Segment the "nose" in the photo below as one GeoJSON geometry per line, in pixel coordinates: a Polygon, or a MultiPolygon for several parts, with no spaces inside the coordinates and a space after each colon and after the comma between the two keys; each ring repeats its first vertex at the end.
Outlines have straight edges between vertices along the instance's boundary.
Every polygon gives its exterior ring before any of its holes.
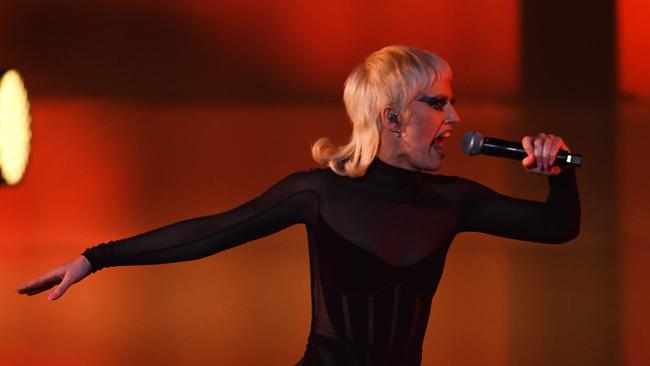
{"type": "Polygon", "coordinates": [[[460,122],[460,118],[458,114],[453,105],[452,105],[448,103],[445,107],[445,112],[444,123],[451,124],[455,124],[459,122],[460,122]]]}

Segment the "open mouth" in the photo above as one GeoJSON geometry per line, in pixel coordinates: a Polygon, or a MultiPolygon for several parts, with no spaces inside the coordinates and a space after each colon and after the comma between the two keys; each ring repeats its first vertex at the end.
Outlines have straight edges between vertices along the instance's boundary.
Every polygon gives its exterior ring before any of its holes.
{"type": "Polygon", "coordinates": [[[435,137],[432,143],[432,147],[436,149],[442,157],[443,155],[444,157],[444,141],[447,137],[451,136],[451,131],[447,131],[435,137]]]}

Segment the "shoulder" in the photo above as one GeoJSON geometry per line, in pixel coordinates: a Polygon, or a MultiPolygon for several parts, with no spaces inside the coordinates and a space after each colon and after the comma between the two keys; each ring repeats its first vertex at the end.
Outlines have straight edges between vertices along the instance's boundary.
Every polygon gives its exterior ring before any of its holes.
{"type": "Polygon", "coordinates": [[[440,194],[454,201],[460,200],[467,195],[482,194],[491,195],[495,193],[493,190],[486,186],[473,180],[457,176],[437,175],[432,175],[428,180],[430,186],[440,194]]]}
{"type": "Polygon", "coordinates": [[[323,187],[323,186],[330,177],[335,174],[328,169],[322,168],[312,168],[314,169],[303,170],[294,172],[286,176],[276,183],[272,188],[281,188],[293,191],[297,191],[312,190],[316,191],[323,187]]]}
{"type": "Polygon", "coordinates": [[[293,181],[300,182],[316,182],[322,180],[327,179],[331,176],[336,174],[329,169],[325,168],[312,168],[310,169],[302,170],[294,172],[285,177],[283,180],[293,181]]]}

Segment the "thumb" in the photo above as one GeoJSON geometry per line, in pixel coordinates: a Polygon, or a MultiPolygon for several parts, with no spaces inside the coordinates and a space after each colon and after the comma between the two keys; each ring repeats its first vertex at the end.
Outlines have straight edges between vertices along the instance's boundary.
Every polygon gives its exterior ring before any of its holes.
{"type": "Polygon", "coordinates": [[[72,284],[72,281],[70,276],[69,273],[66,273],[62,280],[62,282],[48,295],[47,299],[51,301],[57,300],[59,298],[63,295],[72,284]]]}
{"type": "Polygon", "coordinates": [[[529,153],[528,154],[522,161],[522,165],[524,168],[528,168],[532,167],[537,164],[536,163],[535,157],[533,154],[529,153]]]}

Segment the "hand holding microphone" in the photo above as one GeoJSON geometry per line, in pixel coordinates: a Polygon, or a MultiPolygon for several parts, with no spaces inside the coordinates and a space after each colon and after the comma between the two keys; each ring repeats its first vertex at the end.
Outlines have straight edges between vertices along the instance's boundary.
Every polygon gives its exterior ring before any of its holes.
{"type": "Polygon", "coordinates": [[[471,131],[465,134],[462,143],[462,147],[464,152],[469,155],[473,155],[484,154],[494,156],[511,158],[517,160],[521,159],[522,165],[526,171],[543,175],[557,175],[566,167],[580,167],[582,162],[582,155],[571,153],[571,151],[561,138],[551,134],[541,133],[534,137],[529,136],[525,136],[520,143],[512,142],[489,137],[483,137],[480,133],[471,131]]]}

